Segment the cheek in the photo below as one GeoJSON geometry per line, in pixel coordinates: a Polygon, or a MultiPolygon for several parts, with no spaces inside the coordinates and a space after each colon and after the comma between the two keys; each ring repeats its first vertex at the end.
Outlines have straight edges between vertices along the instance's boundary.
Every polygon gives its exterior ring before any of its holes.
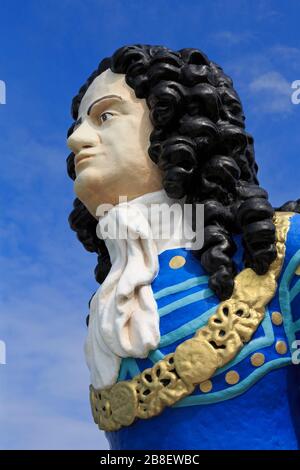
{"type": "Polygon", "coordinates": [[[148,150],[151,130],[151,125],[147,122],[134,116],[125,116],[117,122],[113,122],[111,126],[106,129],[102,136],[102,141],[106,148],[111,150],[115,155],[130,152],[135,154],[142,151],[144,152],[148,150]]]}

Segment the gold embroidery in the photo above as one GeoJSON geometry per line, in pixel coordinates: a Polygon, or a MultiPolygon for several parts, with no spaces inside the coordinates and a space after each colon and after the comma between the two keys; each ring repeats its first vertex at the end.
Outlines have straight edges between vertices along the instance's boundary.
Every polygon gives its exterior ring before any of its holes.
{"type": "MultiPolygon", "coordinates": [[[[108,389],[102,390],[96,390],[90,385],[90,399],[94,419],[101,429],[108,431],[113,431],[129,425],[137,418],[146,419],[160,414],[166,406],[171,406],[194,391],[196,385],[208,381],[217,370],[230,362],[251,338],[264,317],[265,307],[275,294],[277,287],[277,280],[283,264],[285,253],[285,243],[292,213],[276,212],[273,219],[276,229],[276,243],[277,257],[265,275],[257,275],[251,268],[246,268],[236,276],[233,293],[230,299],[220,303],[215,313],[209,319],[207,325],[197,331],[194,337],[180,344],[173,353],[166,356],[151,368],[145,370],[131,380],[118,382],[108,389]]],[[[226,376],[228,383],[234,384],[240,379],[236,371],[229,371],[226,376]]],[[[280,354],[284,354],[282,346],[277,349],[277,342],[276,349],[280,354]]]]}

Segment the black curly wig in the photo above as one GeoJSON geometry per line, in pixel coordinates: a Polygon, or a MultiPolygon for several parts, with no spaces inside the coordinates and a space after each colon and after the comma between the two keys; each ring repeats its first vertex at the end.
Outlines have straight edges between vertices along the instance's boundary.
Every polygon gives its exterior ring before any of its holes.
{"type": "MultiPolygon", "coordinates": [[[[275,210],[268,200],[268,193],[258,185],[257,174],[258,168],[254,157],[253,138],[245,130],[243,109],[238,95],[234,89],[232,81],[218,65],[208,59],[205,54],[197,49],[185,49],[174,51],[162,46],[134,45],[120,48],[109,58],[104,59],[75,96],[72,103],[72,116],[76,122],[78,109],[83,96],[95,78],[109,68],[116,73],[125,74],[126,82],[134,91],[137,98],[146,99],[154,129],[150,137],[149,156],[163,172],[163,185],[169,197],[176,198],[186,197],[186,202],[204,204],[205,218],[204,246],[194,253],[210,276],[209,286],[222,301],[231,296],[237,271],[233,258],[236,248],[232,235],[241,232],[244,250],[244,263],[258,274],[265,274],[276,256],[275,239],[275,229],[272,219],[275,210]]],[[[97,222],[79,200],[75,199],[73,209],[69,217],[70,226],[87,250],[98,254],[98,264],[95,270],[96,280],[102,284],[111,266],[108,252],[103,241],[97,238],[96,231],[97,222]]],[[[68,175],[75,180],[74,155],[72,152],[67,159],[68,175]]],[[[300,211],[299,201],[289,202],[277,210],[300,211]]],[[[74,122],[68,132],[68,136],[73,132],[74,122]]]]}

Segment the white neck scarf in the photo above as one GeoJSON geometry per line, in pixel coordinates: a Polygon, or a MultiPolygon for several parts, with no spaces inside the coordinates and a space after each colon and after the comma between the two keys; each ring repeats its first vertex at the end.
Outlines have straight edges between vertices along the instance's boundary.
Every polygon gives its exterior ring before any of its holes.
{"type": "Polygon", "coordinates": [[[169,206],[175,202],[166,195],[165,190],[147,194],[125,203],[118,204],[99,220],[97,232],[105,241],[110,257],[112,266],[104,282],[98,289],[91,302],[88,334],[85,346],[86,360],[91,373],[91,382],[96,389],[109,387],[117,381],[122,357],[146,358],[150,351],[158,347],[160,339],[159,324],[159,318],[156,302],[153,295],[151,284],[158,272],[158,254],[167,249],[183,246],[183,242],[178,235],[182,225],[182,220],[178,225],[178,233],[174,230],[171,237],[167,240],[157,239],[160,224],[159,205],[165,203],[169,206]],[[129,233],[126,238],[114,237],[113,230],[117,224],[120,233],[129,233]],[[151,205],[151,219],[152,225],[150,227],[148,210],[151,205]]]}

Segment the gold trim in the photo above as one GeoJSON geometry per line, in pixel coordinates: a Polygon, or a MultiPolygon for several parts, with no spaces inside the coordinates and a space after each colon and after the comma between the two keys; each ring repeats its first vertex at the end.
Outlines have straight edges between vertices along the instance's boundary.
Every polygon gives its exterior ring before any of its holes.
{"type": "Polygon", "coordinates": [[[276,244],[277,256],[266,274],[258,275],[250,268],[246,268],[235,277],[234,290],[231,298],[220,303],[216,312],[209,319],[206,325],[196,332],[194,337],[180,344],[173,353],[167,355],[152,367],[145,370],[131,380],[118,382],[108,389],[97,390],[90,386],[90,398],[92,411],[95,422],[101,430],[114,431],[131,424],[138,418],[146,419],[160,414],[166,406],[171,406],[194,391],[196,385],[208,381],[218,369],[228,364],[249,341],[264,317],[265,307],[275,294],[277,287],[276,280],[279,276],[283,264],[285,253],[285,243],[293,212],[276,212],[273,219],[276,229],[276,244]]]}

